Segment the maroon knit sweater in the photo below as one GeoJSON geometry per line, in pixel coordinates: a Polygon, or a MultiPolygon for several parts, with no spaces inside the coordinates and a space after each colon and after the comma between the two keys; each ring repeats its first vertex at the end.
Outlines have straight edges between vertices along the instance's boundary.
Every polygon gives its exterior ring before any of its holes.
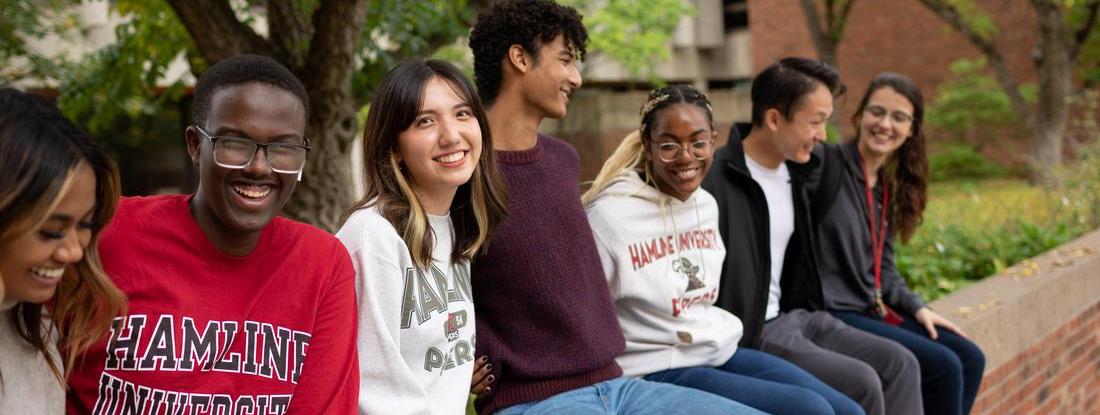
{"type": "Polygon", "coordinates": [[[512,405],[545,399],[559,393],[621,376],[621,369],[613,359],[624,351],[625,343],[611,300],[608,287],[587,218],[580,203],[579,180],[579,155],[573,147],[561,140],[540,134],[536,146],[528,150],[495,152],[509,188],[509,216],[494,239],[487,255],[472,263],[472,276],[477,326],[477,355],[488,355],[496,378],[491,395],[478,400],[478,412],[487,413],[512,405]]]}

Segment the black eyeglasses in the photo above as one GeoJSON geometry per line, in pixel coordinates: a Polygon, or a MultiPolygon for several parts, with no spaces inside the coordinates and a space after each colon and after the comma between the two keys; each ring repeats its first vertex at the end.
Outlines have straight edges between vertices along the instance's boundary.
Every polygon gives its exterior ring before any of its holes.
{"type": "Polygon", "coordinates": [[[298,144],[277,142],[269,143],[259,143],[249,139],[237,137],[211,136],[199,126],[193,126],[201,135],[212,142],[214,150],[214,160],[216,164],[224,168],[233,169],[243,169],[251,163],[258,149],[263,149],[268,163],[272,170],[278,173],[289,174],[296,174],[302,171],[308,154],[311,149],[308,139],[304,140],[306,144],[298,144]]]}

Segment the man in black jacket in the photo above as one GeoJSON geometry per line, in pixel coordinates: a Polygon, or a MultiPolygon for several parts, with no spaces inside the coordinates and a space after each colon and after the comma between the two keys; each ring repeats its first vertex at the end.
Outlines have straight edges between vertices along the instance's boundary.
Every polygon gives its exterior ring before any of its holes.
{"type": "Polygon", "coordinates": [[[894,342],[848,326],[821,310],[823,301],[813,242],[808,190],[814,187],[823,150],[817,144],[825,140],[825,127],[833,111],[833,100],[845,91],[839,75],[825,63],[803,58],[785,58],[766,68],[754,79],[751,91],[752,125],[738,124],[731,130],[729,143],[715,153],[714,166],[702,184],[717,200],[720,211],[719,229],[727,250],[717,304],[740,317],[745,327],[741,345],[778,355],[804,368],[829,385],[859,402],[869,415],[922,413],[918,362],[911,352],[894,342]]]}

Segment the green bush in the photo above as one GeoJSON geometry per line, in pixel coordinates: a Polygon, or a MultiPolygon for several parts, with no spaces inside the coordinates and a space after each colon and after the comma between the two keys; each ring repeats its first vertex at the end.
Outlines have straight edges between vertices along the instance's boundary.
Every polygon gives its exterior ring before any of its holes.
{"type": "Polygon", "coordinates": [[[976,233],[964,226],[944,226],[923,234],[907,245],[899,248],[896,261],[899,272],[905,276],[910,287],[928,301],[933,300],[965,286],[972,282],[997,273],[1018,262],[1045,252],[1067,242],[1086,231],[1088,227],[1078,223],[1040,224],[1025,219],[1020,219],[985,231],[976,233]]]}
{"type": "Polygon", "coordinates": [[[1083,115],[1073,120],[1070,125],[1082,132],[1088,142],[1078,150],[1078,160],[1063,171],[1063,182],[1069,188],[1074,190],[1086,207],[1086,213],[1089,224],[1094,227],[1100,227],[1100,89],[1085,92],[1076,104],[1083,115]]]}
{"type": "Polygon", "coordinates": [[[929,157],[929,166],[932,180],[937,181],[966,179],[978,179],[1004,176],[1008,174],[1008,169],[987,159],[968,145],[960,143],[951,143],[945,145],[942,149],[929,157]]]}
{"type": "MultiPolygon", "coordinates": [[[[1017,135],[1026,130],[1026,125],[1015,113],[1010,99],[988,69],[987,61],[983,58],[973,60],[961,59],[951,62],[952,77],[938,88],[935,95],[936,99],[929,104],[926,111],[927,125],[945,138],[954,141],[965,142],[977,148],[996,142],[1007,136],[1017,135]]],[[[1034,102],[1037,90],[1035,84],[1022,84],[1019,91],[1028,102],[1034,102]]]]}
{"type": "MultiPolygon", "coordinates": [[[[899,271],[912,289],[930,301],[983,278],[997,273],[1023,260],[1046,252],[1090,230],[1100,227],[1100,127],[1095,118],[1099,112],[1088,106],[1086,115],[1074,121],[1085,132],[1087,144],[1078,149],[1078,160],[1067,165],[1062,174],[1063,188],[1045,190],[1030,186],[1020,179],[957,180],[934,182],[930,185],[929,205],[925,212],[923,224],[908,244],[896,246],[895,260],[899,271]]],[[[976,154],[966,156],[969,146],[958,150],[945,152],[933,159],[932,172],[970,164],[990,163],[976,154]]],[[[1100,107],[1100,92],[1090,97],[1100,107]]]]}

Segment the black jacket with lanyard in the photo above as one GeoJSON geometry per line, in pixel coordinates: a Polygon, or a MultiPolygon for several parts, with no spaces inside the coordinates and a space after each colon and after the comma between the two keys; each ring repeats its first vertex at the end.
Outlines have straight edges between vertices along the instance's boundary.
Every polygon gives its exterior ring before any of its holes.
{"type": "MultiPolygon", "coordinates": [[[[717,305],[739,317],[744,325],[744,334],[739,345],[759,349],[769,293],[771,263],[770,254],[770,221],[767,202],[762,189],[751,176],[747,168],[742,140],[751,131],[751,124],[737,123],[731,130],[728,144],[716,151],[713,167],[701,185],[716,198],[720,210],[719,230],[727,251],[726,259],[723,265],[717,305]]],[[[831,174],[819,170],[820,160],[815,154],[807,164],[785,161],[790,173],[795,216],[794,231],[786,249],[780,281],[781,294],[780,301],[781,312],[797,309],[823,310],[821,280],[817,266],[809,197],[806,189],[808,181],[818,181],[820,174],[831,174]]]]}
{"type": "Polygon", "coordinates": [[[811,196],[817,242],[818,263],[826,309],[831,310],[864,312],[877,317],[886,317],[887,322],[897,322],[886,311],[891,309],[912,315],[925,306],[919,295],[909,290],[894,261],[894,245],[886,219],[888,188],[886,178],[881,178],[873,189],[867,188],[860,155],[855,143],[824,146],[818,150],[826,150],[822,171],[834,173],[825,173],[811,196]],[[877,261],[881,280],[876,282],[875,271],[877,261]],[[879,225],[873,226],[869,219],[872,215],[879,225]],[[874,247],[877,242],[881,251],[876,256],[874,247]]]}

